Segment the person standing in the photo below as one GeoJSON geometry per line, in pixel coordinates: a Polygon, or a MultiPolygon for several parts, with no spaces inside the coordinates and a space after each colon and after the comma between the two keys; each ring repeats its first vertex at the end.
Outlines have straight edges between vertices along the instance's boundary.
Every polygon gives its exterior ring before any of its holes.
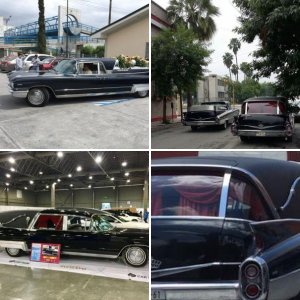
{"type": "Polygon", "coordinates": [[[22,71],[23,69],[23,65],[22,54],[18,54],[18,57],[16,59],[16,63],[15,70],[18,71],[22,71]]]}
{"type": "Polygon", "coordinates": [[[32,60],[32,70],[36,71],[34,72],[39,72],[39,66],[40,60],[38,56],[39,55],[35,55],[33,59],[32,60]]]}
{"type": "Polygon", "coordinates": [[[144,212],[144,222],[147,223],[148,223],[148,221],[149,213],[147,209],[145,209],[144,212]]]}

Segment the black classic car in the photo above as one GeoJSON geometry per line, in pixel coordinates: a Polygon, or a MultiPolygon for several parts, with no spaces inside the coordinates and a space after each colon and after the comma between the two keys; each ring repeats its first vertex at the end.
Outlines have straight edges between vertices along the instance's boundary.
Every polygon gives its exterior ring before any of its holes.
{"type": "Polygon", "coordinates": [[[9,75],[9,85],[11,94],[15,97],[26,99],[27,103],[32,106],[43,106],[47,104],[51,96],[58,98],[70,98],[122,94],[134,94],[139,97],[147,97],[149,89],[149,70],[146,68],[134,68],[126,70],[116,69],[112,69],[116,60],[101,58],[80,58],[76,59],[69,59],[63,60],[53,69],[48,71],[34,72],[14,72],[9,75]]]}
{"type": "Polygon", "coordinates": [[[246,141],[251,137],[283,137],[288,141],[292,141],[292,139],[294,128],[294,116],[288,112],[287,105],[287,100],[283,97],[258,97],[256,98],[251,98],[243,102],[240,115],[236,117],[234,122],[231,127],[232,134],[240,136],[241,141],[246,141]]]}
{"type": "Polygon", "coordinates": [[[52,243],[61,245],[61,254],[110,258],[115,259],[121,256],[127,264],[136,267],[144,266],[148,260],[149,235],[147,230],[139,229],[121,229],[115,228],[100,215],[83,210],[71,209],[47,209],[37,213],[32,220],[27,228],[20,227],[14,228],[1,224],[0,231],[0,247],[5,248],[7,254],[14,257],[19,256],[24,252],[29,252],[31,248],[32,243],[52,243]]]}
{"type": "Polygon", "coordinates": [[[228,300],[240,299],[247,300],[276,300],[300,299],[300,206],[299,202],[300,188],[300,167],[299,163],[268,159],[233,157],[202,157],[196,158],[165,159],[153,161],[152,170],[152,197],[151,202],[152,212],[151,261],[152,277],[152,299],[211,300],[217,299],[228,300]]]}
{"type": "Polygon", "coordinates": [[[190,110],[186,113],[184,118],[182,122],[186,126],[190,126],[193,131],[197,130],[198,127],[203,126],[209,126],[213,125],[215,126],[219,126],[224,129],[226,129],[228,125],[232,123],[234,119],[239,113],[239,109],[232,109],[228,101],[216,101],[214,102],[205,102],[198,104],[200,105],[195,105],[191,106],[190,110]]]}

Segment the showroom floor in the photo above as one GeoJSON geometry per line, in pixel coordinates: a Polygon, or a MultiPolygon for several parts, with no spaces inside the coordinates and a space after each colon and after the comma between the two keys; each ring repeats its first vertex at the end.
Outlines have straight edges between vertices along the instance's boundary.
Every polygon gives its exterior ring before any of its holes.
{"type": "Polygon", "coordinates": [[[25,267],[0,265],[0,300],[38,300],[42,299],[49,300],[74,300],[78,299],[99,300],[130,300],[135,299],[144,300],[148,299],[148,283],[139,282],[128,280],[123,280],[80,274],[49,270],[36,269],[25,267]]]}

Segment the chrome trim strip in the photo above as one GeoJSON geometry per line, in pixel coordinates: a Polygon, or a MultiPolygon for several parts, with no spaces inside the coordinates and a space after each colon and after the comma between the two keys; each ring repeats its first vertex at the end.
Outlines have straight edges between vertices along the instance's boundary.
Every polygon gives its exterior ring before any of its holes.
{"type": "Polygon", "coordinates": [[[272,213],[274,218],[279,219],[280,219],[280,217],[276,209],[275,208],[270,196],[262,184],[254,174],[242,168],[232,166],[224,165],[203,164],[187,163],[189,164],[161,164],[151,165],[152,168],[160,168],[181,167],[205,167],[222,169],[235,170],[243,173],[249,176],[256,184],[259,190],[262,194],[270,209],[272,213]]]}
{"type": "Polygon", "coordinates": [[[151,273],[152,274],[151,277],[154,278],[158,278],[160,277],[172,275],[193,270],[206,268],[216,266],[236,265],[240,265],[242,263],[240,262],[232,262],[228,263],[216,262],[211,262],[213,263],[208,263],[195,265],[179,267],[171,268],[156,270],[152,270],[151,273]]]}
{"type": "Polygon", "coordinates": [[[23,91],[17,91],[10,89],[10,93],[11,93],[13,97],[18,98],[23,98],[23,99],[27,97],[28,91],[29,90],[23,91]]]}
{"type": "Polygon", "coordinates": [[[121,91],[123,92],[112,92],[98,93],[94,93],[78,94],[62,95],[56,95],[56,98],[70,98],[87,97],[100,96],[105,95],[109,95],[126,94],[131,94],[131,92],[127,92],[121,91]]]}
{"type": "Polygon", "coordinates": [[[237,289],[240,283],[236,282],[231,282],[233,283],[204,283],[198,284],[200,283],[194,284],[184,284],[180,283],[168,284],[161,284],[151,283],[151,287],[152,289],[171,290],[181,290],[200,289],[198,290],[205,289],[210,289],[214,290],[223,289],[233,289],[231,288],[237,289]]]}
{"type": "Polygon", "coordinates": [[[231,170],[229,170],[225,172],[224,177],[221,193],[220,199],[219,214],[220,217],[225,217],[226,215],[227,203],[229,190],[229,186],[231,178],[231,170]]]}
{"type": "Polygon", "coordinates": [[[108,89],[106,88],[113,89],[128,88],[129,88],[133,87],[131,85],[129,86],[125,86],[109,87],[105,87],[89,88],[73,89],[64,89],[54,90],[57,92],[64,91],[62,92],[74,91],[89,90],[95,90],[108,89]]]}
{"type": "Polygon", "coordinates": [[[81,256],[87,257],[85,256],[92,257],[97,257],[110,258],[114,259],[118,258],[118,255],[99,254],[88,253],[74,252],[66,251],[62,251],[62,254],[68,255],[81,256]]]}
{"type": "Polygon", "coordinates": [[[299,181],[300,181],[300,177],[296,178],[292,185],[287,199],[284,205],[280,207],[281,212],[282,211],[288,206],[291,201],[292,198],[295,193],[295,188],[299,181]]]}
{"type": "Polygon", "coordinates": [[[0,243],[0,247],[5,248],[11,248],[20,249],[24,251],[28,251],[28,248],[26,242],[16,241],[11,241],[1,240],[0,243]]]}

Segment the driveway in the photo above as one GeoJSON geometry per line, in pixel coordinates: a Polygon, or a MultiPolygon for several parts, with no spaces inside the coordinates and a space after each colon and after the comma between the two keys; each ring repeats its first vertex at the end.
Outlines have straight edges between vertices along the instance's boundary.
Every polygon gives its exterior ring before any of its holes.
{"type": "Polygon", "coordinates": [[[135,98],[128,95],[71,99],[51,100],[48,106],[39,108],[29,107],[26,102],[22,99],[13,98],[9,93],[8,88],[8,80],[6,74],[0,72],[0,149],[58,149],[147,149],[149,142],[149,98],[135,98]]]}

